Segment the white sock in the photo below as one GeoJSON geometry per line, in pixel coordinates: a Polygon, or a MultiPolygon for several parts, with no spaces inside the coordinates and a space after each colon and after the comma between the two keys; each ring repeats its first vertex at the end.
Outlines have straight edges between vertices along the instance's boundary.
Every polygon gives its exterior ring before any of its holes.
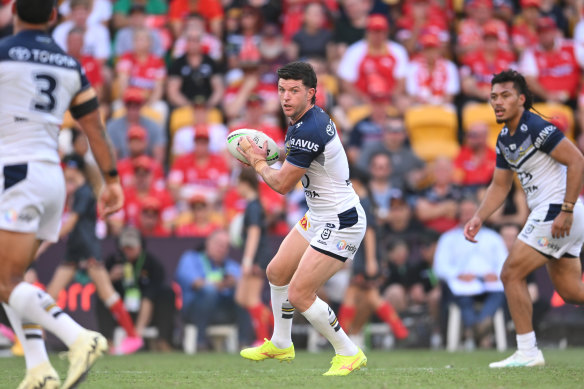
{"type": "Polygon", "coordinates": [[[352,356],[358,354],[358,348],[349,338],[341,327],[335,314],[328,304],[319,298],[317,297],[315,301],[306,311],[302,313],[309,322],[325,337],[326,337],[333,346],[336,354],[347,356],[352,356]]]}
{"type": "Polygon", "coordinates": [[[16,313],[8,304],[2,303],[3,307],[15,333],[21,343],[24,353],[25,360],[27,371],[45,362],[49,361],[45,346],[41,327],[32,323],[23,323],[19,316],[16,313]]]}
{"type": "Polygon", "coordinates": [[[518,350],[523,354],[528,357],[535,357],[538,351],[535,333],[536,332],[532,331],[531,332],[524,334],[519,335],[519,334],[516,335],[518,350]]]}
{"type": "Polygon", "coordinates": [[[272,343],[278,348],[284,349],[290,347],[292,344],[291,335],[292,321],[295,308],[288,302],[288,285],[282,286],[277,286],[270,283],[271,297],[272,310],[274,317],[274,330],[271,339],[272,343]]]}
{"type": "Polygon", "coordinates": [[[25,321],[38,323],[43,327],[57,336],[67,347],[71,346],[83,330],[83,328],[59,308],[51,296],[34,285],[24,282],[20,282],[13,290],[9,298],[9,304],[20,317],[25,321]]]}

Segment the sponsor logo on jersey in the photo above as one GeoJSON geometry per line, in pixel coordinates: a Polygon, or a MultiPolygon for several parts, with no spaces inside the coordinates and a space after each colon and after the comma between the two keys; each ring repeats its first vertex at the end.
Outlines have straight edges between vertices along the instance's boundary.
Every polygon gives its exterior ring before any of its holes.
{"type": "Polygon", "coordinates": [[[532,179],[533,179],[533,175],[531,173],[525,172],[517,172],[518,179],[519,179],[521,184],[523,187],[527,186],[532,179]]]}
{"type": "Polygon", "coordinates": [[[515,144],[511,144],[509,147],[509,148],[511,151],[515,151],[516,147],[516,146],[515,144]]]}
{"type": "Polygon", "coordinates": [[[551,125],[550,126],[546,126],[539,134],[536,139],[534,143],[535,147],[539,149],[541,147],[556,128],[555,126],[551,125]]]}
{"type": "Polygon", "coordinates": [[[307,231],[308,227],[308,222],[307,217],[305,214],[302,219],[299,222],[300,225],[303,230],[307,231]]]}
{"type": "Polygon", "coordinates": [[[526,124],[524,122],[520,127],[520,131],[525,132],[529,131],[528,130],[528,128],[526,124]]]}
{"type": "Polygon", "coordinates": [[[303,187],[304,188],[308,188],[310,184],[310,180],[308,176],[305,173],[301,179],[301,183],[303,187]]]}
{"type": "Polygon", "coordinates": [[[329,122],[329,123],[326,128],[326,132],[329,136],[333,136],[335,132],[335,129],[334,124],[331,119],[329,122]]]}
{"type": "Polygon", "coordinates": [[[315,191],[313,190],[305,190],[304,193],[307,198],[317,198],[321,196],[315,191]]]}
{"type": "Polygon", "coordinates": [[[330,238],[331,234],[331,230],[329,228],[325,228],[322,232],[321,234],[321,238],[324,240],[328,240],[330,238]]]}
{"type": "Polygon", "coordinates": [[[290,141],[290,146],[292,146],[308,151],[316,152],[320,149],[319,148],[320,145],[308,140],[302,139],[291,138],[290,141]]]}
{"type": "Polygon", "coordinates": [[[8,54],[11,59],[18,61],[27,61],[31,60],[35,62],[50,64],[72,68],[77,67],[77,62],[71,57],[67,55],[46,50],[35,49],[31,49],[21,46],[16,46],[9,49],[8,54]]]}
{"type": "Polygon", "coordinates": [[[295,127],[296,129],[300,127],[303,123],[303,121],[300,122],[295,125],[295,127]]]}
{"type": "Polygon", "coordinates": [[[341,240],[335,244],[338,250],[343,251],[341,250],[346,250],[351,253],[355,253],[357,248],[355,245],[349,243],[344,240],[341,240]]]}

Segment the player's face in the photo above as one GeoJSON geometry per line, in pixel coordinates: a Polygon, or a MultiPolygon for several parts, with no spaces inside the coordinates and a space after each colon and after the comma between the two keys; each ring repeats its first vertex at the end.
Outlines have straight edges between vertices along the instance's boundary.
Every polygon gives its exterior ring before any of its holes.
{"type": "Polygon", "coordinates": [[[516,118],[521,112],[521,108],[525,101],[525,97],[519,94],[517,90],[514,87],[513,82],[509,81],[510,82],[500,83],[493,85],[490,98],[490,103],[494,110],[497,123],[506,123],[516,118]]]}
{"type": "Polygon", "coordinates": [[[308,88],[302,84],[302,80],[280,79],[278,82],[278,92],[282,108],[285,115],[286,116],[294,121],[300,117],[307,109],[310,105],[311,100],[315,93],[315,88],[308,88]]]}

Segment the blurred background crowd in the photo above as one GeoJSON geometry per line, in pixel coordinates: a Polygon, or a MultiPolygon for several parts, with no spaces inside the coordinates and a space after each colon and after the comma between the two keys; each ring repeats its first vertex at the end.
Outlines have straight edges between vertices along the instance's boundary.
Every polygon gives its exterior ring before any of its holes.
{"type": "MultiPolygon", "coordinates": [[[[239,246],[246,200],[237,186],[242,166],[226,152],[226,134],[241,127],[262,130],[283,147],[287,124],[279,106],[275,70],[290,60],[310,61],[318,76],[316,102],[333,117],[351,164],[352,182],[359,195],[371,202],[378,269],[365,269],[365,284],[373,274],[381,274],[372,285],[400,315],[424,307],[435,320],[433,345],[440,346],[439,303],[445,297],[441,279],[455,296],[495,294],[483,299],[487,311],[470,318],[473,303],[459,298],[465,328],[474,328],[505,303],[497,274],[508,250],[529,212],[518,180],[504,206],[487,223],[493,230],[481,249],[456,250],[464,245],[462,233],[449,238],[446,234],[457,229],[472,213],[495,169],[495,140],[500,128],[488,103],[492,74],[513,67],[524,74],[536,99],[535,107],[582,148],[580,133],[584,125],[584,21],[582,0],[68,0],[59,2],[59,20],[52,28],[52,37],[68,53],[79,60],[99,96],[102,114],[119,159],[118,167],[126,199],[124,209],[106,220],[99,218],[96,230],[98,237],[117,236],[130,225],[143,237],[190,237],[206,239],[226,230],[229,244],[239,246]]],[[[269,236],[282,238],[307,210],[302,186],[282,197],[262,182],[257,187],[269,236]]],[[[95,191],[99,189],[97,169],[86,140],[71,118],[66,116],[59,139],[61,155],[76,154],[84,159],[83,172],[95,191]]],[[[0,35],[11,34],[10,0],[4,0],[0,13],[0,35]]]]}

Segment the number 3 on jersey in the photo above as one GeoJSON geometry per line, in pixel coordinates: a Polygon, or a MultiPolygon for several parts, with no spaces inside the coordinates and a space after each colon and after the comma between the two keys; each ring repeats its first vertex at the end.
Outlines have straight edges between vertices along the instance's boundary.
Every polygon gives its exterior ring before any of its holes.
{"type": "Polygon", "coordinates": [[[53,93],[56,89],[57,83],[56,79],[52,75],[45,73],[38,73],[33,75],[34,81],[37,88],[37,94],[36,98],[32,102],[32,109],[43,112],[48,113],[52,112],[56,105],[56,101],[55,97],[53,93]]]}

